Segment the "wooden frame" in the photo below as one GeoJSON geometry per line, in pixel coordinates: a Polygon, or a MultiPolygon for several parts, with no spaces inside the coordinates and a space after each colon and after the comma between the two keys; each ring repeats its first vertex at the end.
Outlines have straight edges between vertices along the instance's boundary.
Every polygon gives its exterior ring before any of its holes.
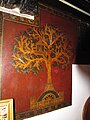
{"type": "Polygon", "coordinates": [[[0,103],[0,120],[14,120],[13,117],[14,119],[13,108],[13,99],[9,99],[7,100],[1,100],[0,103]]]}
{"type": "Polygon", "coordinates": [[[89,109],[90,111],[90,96],[89,96],[85,103],[83,110],[82,116],[82,120],[89,120],[90,118],[89,109]]]}

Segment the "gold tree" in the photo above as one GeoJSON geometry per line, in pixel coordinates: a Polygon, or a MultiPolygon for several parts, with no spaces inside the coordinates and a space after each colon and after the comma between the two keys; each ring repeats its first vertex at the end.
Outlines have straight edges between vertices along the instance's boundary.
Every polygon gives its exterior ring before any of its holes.
{"type": "Polygon", "coordinates": [[[61,68],[65,70],[69,69],[71,63],[73,59],[73,48],[72,48],[70,40],[67,39],[63,33],[58,30],[60,29],[58,29],[52,25],[47,24],[41,28],[39,27],[32,27],[28,29],[24,32],[19,35],[21,36],[17,36],[13,47],[12,64],[16,69],[17,71],[25,73],[31,72],[36,75],[37,75],[40,70],[44,70],[43,69],[42,63],[45,63],[47,70],[48,76],[47,80],[47,84],[48,86],[52,85],[51,71],[51,67],[52,65],[61,67],[61,68]]]}

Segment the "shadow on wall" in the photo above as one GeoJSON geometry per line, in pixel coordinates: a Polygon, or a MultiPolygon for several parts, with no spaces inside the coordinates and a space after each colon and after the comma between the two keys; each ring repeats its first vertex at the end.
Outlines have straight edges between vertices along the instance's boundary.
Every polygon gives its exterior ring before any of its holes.
{"type": "Polygon", "coordinates": [[[80,29],[80,34],[77,48],[76,55],[76,64],[79,64],[78,69],[84,73],[85,74],[89,76],[90,76],[90,25],[89,27],[85,26],[82,27],[82,25],[80,29]],[[82,66],[82,64],[85,65],[87,65],[87,67],[82,66]]]}
{"type": "Polygon", "coordinates": [[[90,25],[89,27],[85,27],[85,25],[82,29],[82,26],[80,32],[79,40],[76,53],[76,64],[90,64],[90,25]]]}
{"type": "Polygon", "coordinates": [[[79,65],[77,66],[79,71],[80,71],[85,75],[89,76],[90,78],[90,65],[79,65]]]}

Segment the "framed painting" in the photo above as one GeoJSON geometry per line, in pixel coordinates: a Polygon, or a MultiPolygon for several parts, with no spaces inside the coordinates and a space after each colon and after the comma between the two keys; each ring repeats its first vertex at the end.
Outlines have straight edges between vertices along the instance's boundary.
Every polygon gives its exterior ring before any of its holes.
{"type": "Polygon", "coordinates": [[[1,100],[0,103],[0,120],[14,120],[14,116],[13,105],[13,99],[10,99],[6,100],[1,100]]]}
{"type": "Polygon", "coordinates": [[[0,29],[1,45],[0,43],[1,49],[0,53],[1,57],[1,69],[0,73],[1,75],[0,82],[1,88],[0,86],[1,92],[1,99],[9,99],[13,98],[15,101],[15,112],[16,120],[18,120],[30,117],[48,112],[65,107],[71,105],[72,101],[72,65],[75,61],[75,57],[77,42],[77,35],[78,31],[77,26],[77,22],[75,19],[71,19],[65,16],[62,16],[60,12],[54,10],[44,6],[40,5],[39,7],[39,11],[37,16],[35,16],[35,20],[31,20],[24,18],[15,16],[10,14],[2,13],[1,12],[0,23],[0,29]]]}

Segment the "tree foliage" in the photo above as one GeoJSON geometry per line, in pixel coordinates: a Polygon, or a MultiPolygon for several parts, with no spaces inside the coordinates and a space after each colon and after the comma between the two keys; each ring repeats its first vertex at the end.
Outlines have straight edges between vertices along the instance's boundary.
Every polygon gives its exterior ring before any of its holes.
{"type": "Polygon", "coordinates": [[[70,40],[67,39],[65,35],[61,32],[56,27],[52,25],[46,24],[46,25],[40,28],[41,27],[31,27],[24,32],[20,34],[20,35],[16,37],[13,47],[12,60],[12,64],[16,69],[17,71],[25,73],[31,72],[36,75],[38,74],[38,72],[43,70],[43,68],[42,63],[44,62],[48,70],[48,64],[61,67],[63,70],[69,69],[71,63],[73,59],[73,49],[70,40]]]}

